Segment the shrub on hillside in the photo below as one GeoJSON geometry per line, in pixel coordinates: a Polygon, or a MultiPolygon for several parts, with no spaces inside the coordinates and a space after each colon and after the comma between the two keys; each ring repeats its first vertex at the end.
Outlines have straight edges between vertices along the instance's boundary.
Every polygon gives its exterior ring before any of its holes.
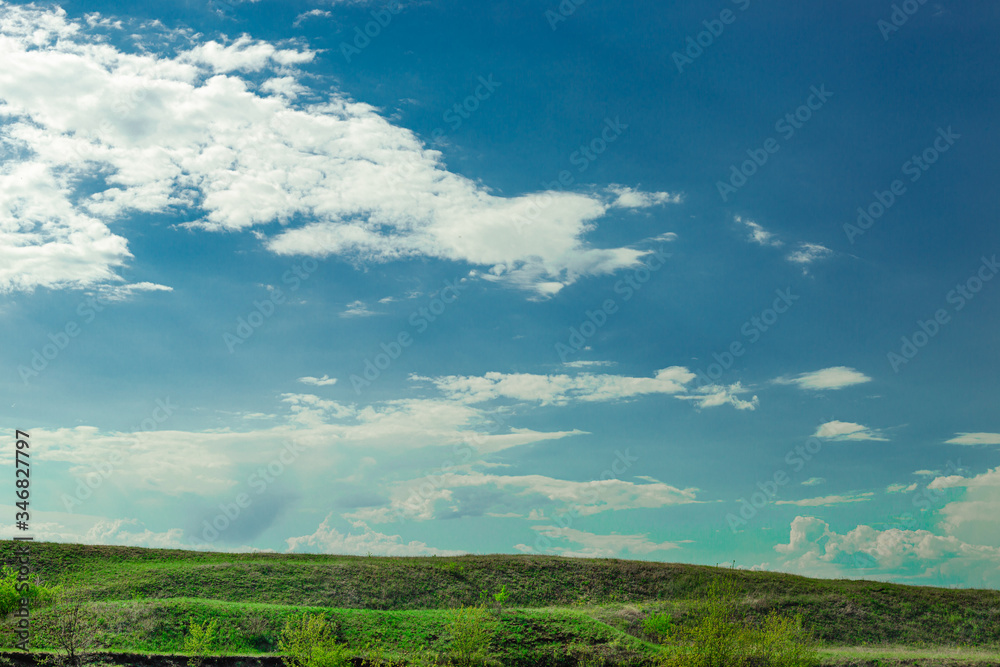
{"type": "Polygon", "coordinates": [[[496,632],[496,622],[484,604],[474,606],[464,606],[453,612],[452,620],[447,624],[447,631],[451,638],[450,651],[453,662],[460,667],[468,667],[489,664],[490,644],[496,632]]]}
{"type": "Polygon", "coordinates": [[[183,650],[188,656],[188,667],[200,667],[206,657],[219,648],[220,636],[216,619],[212,619],[198,625],[193,619],[189,621],[188,631],[183,640],[183,650]]]}
{"type": "Polygon", "coordinates": [[[279,651],[283,654],[282,659],[286,667],[346,667],[352,664],[350,651],[347,646],[336,643],[333,637],[333,631],[328,621],[320,615],[310,615],[305,613],[288,621],[284,628],[278,646],[279,651]]]}
{"type": "Polygon", "coordinates": [[[59,592],[58,588],[48,587],[41,583],[35,574],[30,574],[26,581],[19,581],[18,569],[5,565],[0,572],[0,618],[5,618],[10,614],[20,608],[21,599],[28,599],[31,609],[52,604],[59,592]]]}
{"type": "Polygon", "coordinates": [[[750,624],[738,614],[738,591],[732,583],[717,580],[710,587],[707,599],[702,604],[700,620],[691,625],[680,625],[673,623],[669,616],[657,615],[648,619],[643,628],[671,647],[671,651],[664,659],[664,667],[812,667],[819,662],[812,637],[802,626],[801,618],[792,619],[772,612],[760,623],[750,624]]]}

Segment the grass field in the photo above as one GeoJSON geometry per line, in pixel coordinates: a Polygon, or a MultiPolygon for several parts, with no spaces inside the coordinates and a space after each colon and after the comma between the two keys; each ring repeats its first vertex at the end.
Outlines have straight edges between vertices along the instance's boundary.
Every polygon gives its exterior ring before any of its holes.
{"type": "MultiPolygon", "coordinates": [[[[819,639],[823,664],[858,665],[1000,665],[1000,592],[904,586],[867,581],[821,580],[781,574],[679,564],[504,555],[437,558],[399,558],[261,554],[228,554],[48,543],[32,544],[32,565],[41,578],[84,602],[91,618],[116,619],[115,631],[106,633],[104,645],[111,651],[165,655],[182,653],[189,623],[218,619],[227,655],[257,656],[275,653],[283,623],[304,610],[323,614],[332,622],[336,637],[359,656],[381,654],[404,662],[408,657],[444,655],[449,649],[448,623],[458,606],[477,604],[483,591],[491,593],[505,586],[509,595],[490,646],[493,657],[503,665],[653,665],[663,650],[642,626],[649,615],[666,611],[681,622],[694,616],[694,608],[713,580],[729,580],[739,588],[738,612],[752,623],[773,611],[801,615],[804,625],[819,639]]],[[[33,610],[33,624],[43,624],[62,612],[59,606],[33,610]]],[[[11,562],[13,543],[3,542],[5,562],[11,562]]],[[[4,635],[5,646],[13,647],[13,636],[4,635]]],[[[35,649],[53,648],[35,640],[35,649]]]]}

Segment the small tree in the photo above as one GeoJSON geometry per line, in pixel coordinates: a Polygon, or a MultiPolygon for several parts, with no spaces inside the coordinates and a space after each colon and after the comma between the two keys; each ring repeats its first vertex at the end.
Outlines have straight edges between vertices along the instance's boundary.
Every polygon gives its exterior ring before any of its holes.
{"type": "Polygon", "coordinates": [[[287,667],[345,667],[351,664],[349,651],[346,645],[337,644],[332,635],[332,629],[326,619],[319,615],[303,614],[288,621],[284,628],[277,648],[283,653],[282,660],[287,667]]]}
{"type": "Polygon", "coordinates": [[[75,601],[57,605],[58,612],[53,615],[48,622],[41,627],[39,634],[43,640],[61,650],[63,654],[54,654],[50,660],[57,665],[80,667],[94,658],[93,654],[100,646],[98,623],[85,604],[75,601]]]}
{"type": "Polygon", "coordinates": [[[455,663],[461,667],[468,667],[484,663],[489,655],[489,648],[496,631],[496,621],[492,619],[484,604],[476,606],[462,607],[455,612],[453,618],[447,625],[448,632],[451,637],[451,650],[455,663]]]}

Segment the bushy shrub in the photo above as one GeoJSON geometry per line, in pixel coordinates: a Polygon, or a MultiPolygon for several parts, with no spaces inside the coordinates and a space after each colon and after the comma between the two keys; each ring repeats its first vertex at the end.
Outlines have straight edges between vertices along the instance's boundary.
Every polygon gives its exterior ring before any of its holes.
{"type": "Polygon", "coordinates": [[[193,620],[189,620],[188,631],[183,640],[183,650],[188,656],[188,667],[199,667],[207,656],[219,648],[219,631],[216,619],[212,619],[199,624],[193,620]]]}
{"type": "Polygon", "coordinates": [[[325,618],[319,615],[312,615],[304,613],[288,621],[284,628],[278,646],[279,651],[283,653],[282,659],[286,667],[345,667],[352,664],[350,652],[346,645],[339,644],[334,640],[331,626],[325,618]]]}
{"type": "Polygon", "coordinates": [[[802,627],[801,618],[790,619],[772,611],[760,624],[750,624],[738,615],[738,591],[732,583],[717,580],[711,585],[707,598],[702,604],[700,620],[692,625],[680,625],[669,621],[661,615],[647,619],[649,631],[658,635],[673,651],[663,660],[667,667],[811,667],[819,663],[812,636],[802,627]]]}
{"type": "Polygon", "coordinates": [[[31,608],[50,605],[54,602],[60,591],[59,587],[48,587],[41,583],[35,574],[29,574],[26,582],[18,581],[18,569],[4,565],[0,571],[0,618],[5,618],[18,609],[22,598],[28,599],[31,608]],[[18,590],[18,584],[22,584],[22,590],[18,590]],[[23,586],[25,582],[27,587],[23,586]]]}
{"type": "Polygon", "coordinates": [[[644,620],[642,624],[643,631],[648,635],[658,641],[662,641],[669,637],[674,629],[674,625],[673,616],[668,613],[659,613],[651,615],[644,620]]]}
{"type": "Polygon", "coordinates": [[[487,609],[485,605],[481,604],[476,606],[464,606],[455,611],[451,620],[447,625],[447,631],[451,638],[450,649],[452,660],[460,667],[467,667],[489,663],[490,644],[496,632],[496,622],[487,609]]]}

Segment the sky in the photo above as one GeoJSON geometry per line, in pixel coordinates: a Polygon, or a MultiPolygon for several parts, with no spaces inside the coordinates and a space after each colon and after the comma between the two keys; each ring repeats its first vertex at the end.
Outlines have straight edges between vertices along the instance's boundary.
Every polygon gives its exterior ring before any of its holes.
{"type": "Polygon", "coordinates": [[[324,0],[0,3],[0,390],[1,460],[14,468],[17,430],[30,434],[30,522],[18,530],[12,485],[0,537],[193,549],[396,555],[516,553],[681,562],[952,587],[1000,587],[1000,414],[997,409],[1000,242],[997,214],[1000,6],[993,2],[848,2],[793,6],[738,0],[666,3],[529,0],[495,2],[324,0]]]}

